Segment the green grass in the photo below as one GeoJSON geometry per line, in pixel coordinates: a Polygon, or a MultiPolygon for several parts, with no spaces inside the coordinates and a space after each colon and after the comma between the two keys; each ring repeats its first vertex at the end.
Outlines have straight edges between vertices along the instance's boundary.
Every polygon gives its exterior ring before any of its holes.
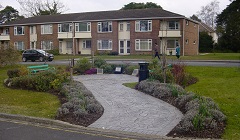
{"type": "Polygon", "coordinates": [[[236,140],[240,138],[240,89],[239,91],[240,85],[240,70],[239,68],[235,68],[205,67],[197,67],[189,66],[188,68],[187,66],[187,71],[193,75],[199,78],[199,82],[186,88],[186,90],[195,92],[196,93],[200,95],[210,97],[216,102],[227,117],[227,126],[225,132],[223,136],[224,139],[236,139],[236,140]]]}
{"type": "Polygon", "coordinates": [[[137,82],[132,82],[134,83],[123,83],[123,85],[130,88],[135,89],[135,87],[137,84],[137,82]]]}
{"type": "MultiPolygon", "coordinates": [[[[211,53],[207,54],[202,54],[194,56],[181,56],[180,59],[183,60],[240,60],[240,53],[211,53]]],[[[111,59],[135,59],[148,60],[152,59],[152,55],[119,55],[115,56],[109,55],[98,55],[93,57],[96,57],[94,58],[111,59]]],[[[70,55],[56,55],[54,59],[57,60],[64,60],[62,59],[68,60],[72,58],[81,58],[86,57],[91,58],[91,56],[79,55],[74,56],[70,55]]],[[[171,59],[175,60],[176,58],[176,56],[172,55],[174,56],[167,56],[167,59],[171,59]]]]}
{"type": "Polygon", "coordinates": [[[49,118],[54,118],[56,114],[58,107],[60,107],[60,103],[57,97],[48,93],[40,92],[36,92],[25,90],[10,89],[5,87],[3,84],[4,79],[7,78],[7,69],[11,69],[9,67],[7,68],[1,68],[0,71],[0,112],[3,113],[14,114],[18,114],[28,116],[38,117],[49,118]]]}

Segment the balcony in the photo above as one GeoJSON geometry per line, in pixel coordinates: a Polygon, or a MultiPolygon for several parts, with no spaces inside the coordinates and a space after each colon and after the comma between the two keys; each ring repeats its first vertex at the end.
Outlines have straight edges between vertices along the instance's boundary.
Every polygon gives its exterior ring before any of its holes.
{"type": "Polygon", "coordinates": [[[91,33],[92,32],[76,32],[75,34],[75,38],[92,38],[91,33]]]}
{"type": "Polygon", "coordinates": [[[181,37],[182,36],[180,30],[166,30],[168,31],[164,30],[160,30],[159,33],[159,37],[181,37]]]}
{"type": "Polygon", "coordinates": [[[10,40],[10,35],[8,34],[0,34],[0,41],[3,41],[10,40]]]}
{"type": "Polygon", "coordinates": [[[58,33],[58,39],[67,39],[72,38],[72,33],[68,32],[64,32],[62,33],[58,33]]]}

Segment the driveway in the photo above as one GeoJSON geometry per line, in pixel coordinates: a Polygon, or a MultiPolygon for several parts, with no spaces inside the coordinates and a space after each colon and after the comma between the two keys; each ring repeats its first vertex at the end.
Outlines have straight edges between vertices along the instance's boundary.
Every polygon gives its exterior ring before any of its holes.
{"type": "Polygon", "coordinates": [[[183,116],[179,110],[173,106],[161,100],[155,98],[133,89],[131,89],[122,85],[123,83],[138,82],[138,77],[128,75],[116,74],[106,74],[102,75],[87,75],[75,76],[74,79],[83,83],[93,94],[97,100],[101,103],[104,108],[104,112],[102,117],[88,127],[107,129],[121,131],[134,132],[138,133],[164,136],[168,134],[179,122],[183,116]]]}

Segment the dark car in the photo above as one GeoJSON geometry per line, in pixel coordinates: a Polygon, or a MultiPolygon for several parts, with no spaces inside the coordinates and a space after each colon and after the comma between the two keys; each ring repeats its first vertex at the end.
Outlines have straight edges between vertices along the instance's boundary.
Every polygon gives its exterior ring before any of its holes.
{"type": "Polygon", "coordinates": [[[25,62],[29,60],[31,60],[33,62],[37,60],[41,61],[41,62],[45,60],[45,59],[49,61],[52,61],[54,59],[54,55],[52,54],[50,54],[43,50],[25,50],[22,54],[22,61],[25,62]]]}

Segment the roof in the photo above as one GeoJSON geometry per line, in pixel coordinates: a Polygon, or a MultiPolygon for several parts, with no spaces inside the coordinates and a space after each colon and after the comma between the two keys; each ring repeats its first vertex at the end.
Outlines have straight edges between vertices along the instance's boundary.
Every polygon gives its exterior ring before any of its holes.
{"type": "Polygon", "coordinates": [[[213,29],[213,28],[202,22],[199,22],[199,31],[202,32],[211,32],[211,33],[216,31],[213,29]]]}
{"type": "Polygon", "coordinates": [[[66,22],[87,21],[93,21],[114,20],[120,20],[141,19],[151,19],[172,18],[186,18],[182,15],[178,14],[167,11],[160,8],[154,8],[150,9],[139,9],[125,10],[105,11],[93,12],[77,13],[65,14],[53,15],[39,16],[27,18],[15,21],[0,25],[1,26],[23,25],[39,24],[48,23],[59,23],[66,22]]]}

